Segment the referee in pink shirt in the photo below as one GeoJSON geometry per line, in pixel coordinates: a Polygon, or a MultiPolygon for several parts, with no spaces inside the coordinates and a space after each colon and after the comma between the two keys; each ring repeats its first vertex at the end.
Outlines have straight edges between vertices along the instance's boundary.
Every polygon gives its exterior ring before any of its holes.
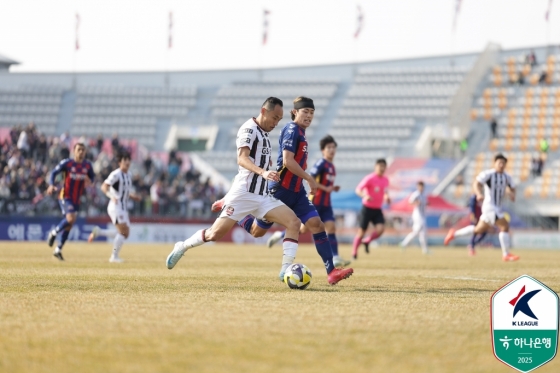
{"type": "Polygon", "coordinates": [[[389,180],[384,176],[387,166],[386,159],[378,159],[376,162],[374,172],[368,175],[360,182],[356,188],[356,194],[362,198],[362,207],[360,221],[360,228],[353,242],[353,259],[357,259],[358,248],[361,242],[364,244],[366,253],[369,253],[369,242],[380,237],[384,231],[385,225],[385,219],[381,208],[385,201],[389,205],[391,201],[388,194],[389,180]],[[364,239],[363,238],[370,222],[374,225],[374,231],[370,236],[364,239]]]}

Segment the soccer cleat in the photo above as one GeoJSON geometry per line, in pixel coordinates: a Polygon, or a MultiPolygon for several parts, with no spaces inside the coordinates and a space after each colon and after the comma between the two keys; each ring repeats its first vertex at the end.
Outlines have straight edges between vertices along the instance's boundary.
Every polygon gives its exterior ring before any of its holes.
{"type": "Polygon", "coordinates": [[[124,261],[124,260],[117,256],[111,256],[109,260],[110,263],[123,263],[124,261]]]}
{"type": "Polygon", "coordinates": [[[90,243],[97,238],[99,231],[99,227],[97,226],[95,226],[90,234],[88,238],[88,243],[90,243]]]}
{"type": "Polygon", "coordinates": [[[502,260],[506,262],[515,261],[519,260],[520,257],[519,256],[508,253],[502,257],[502,260]]]}
{"type": "Polygon", "coordinates": [[[333,257],[333,262],[335,267],[340,268],[338,267],[343,267],[347,266],[351,264],[351,261],[345,259],[339,256],[335,257],[333,257]]]}
{"type": "Polygon", "coordinates": [[[357,260],[357,255],[353,255],[353,259],[354,261],[357,260]]]}
{"type": "Polygon", "coordinates": [[[328,282],[330,285],[334,285],[341,281],[341,280],[346,279],[352,275],[353,273],[353,268],[343,269],[334,268],[328,275],[328,282]]]}
{"type": "Polygon", "coordinates": [[[450,229],[444,240],[444,245],[446,246],[454,239],[454,235],[456,230],[454,229],[450,229]]]}
{"type": "Polygon", "coordinates": [[[48,246],[51,247],[53,246],[55,239],[56,241],[57,234],[53,231],[51,231],[48,236],[48,246]]]}
{"type": "Polygon", "coordinates": [[[282,269],[279,273],[279,277],[278,275],[280,281],[283,282],[284,282],[285,271],[283,270],[282,269]]]}
{"type": "Polygon", "coordinates": [[[469,245],[468,248],[468,255],[471,256],[475,256],[476,254],[474,247],[471,245],[469,245]]]}
{"type": "Polygon", "coordinates": [[[183,247],[183,242],[181,241],[176,243],[172,252],[168,256],[166,261],[166,265],[168,269],[172,269],[178,262],[187,250],[187,249],[183,247]]]}
{"type": "Polygon", "coordinates": [[[362,242],[364,245],[365,251],[368,255],[369,253],[369,243],[371,242],[362,242]]]}
{"type": "Polygon", "coordinates": [[[53,254],[53,256],[57,258],[58,260],[63,261],[64,261],[64,259],[62,255],[61,251],[54,251],[53,254]]]}
{"type": "Polygon", "coordinates": [[[273,246],[282,239],[282,233],[281,231],[277,231],[273,233],[267,241],[267,247],[270,248],[273,246]]]}
{"type": "Polygon", "coordinates": [[[214,202],[211,207],[211,211],[214,212],[218,212],[222,210],[224,203],[224,199],[221,199],[214,202]]]}

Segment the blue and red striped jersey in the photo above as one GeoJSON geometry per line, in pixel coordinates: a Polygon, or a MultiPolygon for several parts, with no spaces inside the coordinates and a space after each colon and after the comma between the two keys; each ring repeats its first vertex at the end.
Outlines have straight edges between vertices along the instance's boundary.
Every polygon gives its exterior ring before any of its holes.
{"type": "Polygon", "coordinates": [[[72,159],[65,159],[58,164],[52,172],[50,178],[50,184],[54,185],[56,176],[60,173],[64,173],[64,183],[59,195],[59,199],[69,199],[75,204],[79,204],[79,200],[85,188],[86,177],[93,181],[95,176],[92,165],[89,161],[85,160],[81,162],[77,162],[72,159]]]}
{"type": "Polygon", "coordinates": [[[472,195],[469,200],[469,205],[470,211],[475,217],[478,220],[482,214],[481,207],[476,198],[476,195],[472,195]]]}
{"type": "Polygon", "coordinates": [[[279,185],[286,189],[296,192],[299,192],[303,187],[302,185],[303,179],[295,175],[283,166],[283,150],[287,150],[294,153],[294,159],[304,171],[307,167],[308,149],[308,144],[305,135],[305,130],[300,127],[294,122],[289,122],[281,131],[279,142],[279,152],[277,160],[277,172],[279,172],[280,182],[270,182],[269,188],[271,189],[279,185]]]}
{"type": "MultiPolygon", "coordinates": [[[[315,177],[317,183],[326,187],[333,186],[335,181],[336,173],[334,164],[330,162],[325,159],[322,159],[317,161],[313,167],[310,172],[311,176],[315,177]]],[[[318,188],[315,195],[310,197],[310,199],[314,205],[318,206],[331,207],[331,193],[328,193],[318,188]]]]}

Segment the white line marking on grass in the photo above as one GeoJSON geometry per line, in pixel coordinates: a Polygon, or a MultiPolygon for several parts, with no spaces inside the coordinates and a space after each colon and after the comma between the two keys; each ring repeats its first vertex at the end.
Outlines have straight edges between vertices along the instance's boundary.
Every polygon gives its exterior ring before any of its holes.
{"type": "Polygon", "coordinates": [[[433,278],[448,279],[457,280],[476,281],[485,281],[500,282],[504,280],[491,279],[479,278],[460,276],[423,276],[421,277],[429,278],[433,278]]]}

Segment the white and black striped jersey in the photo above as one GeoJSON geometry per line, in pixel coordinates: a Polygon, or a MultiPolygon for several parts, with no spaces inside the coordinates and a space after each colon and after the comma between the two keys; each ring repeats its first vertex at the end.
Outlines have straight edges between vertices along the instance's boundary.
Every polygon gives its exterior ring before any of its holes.
{"type": "Polygon", "coordinates": [[[129,172],[124,172],[119,168],[110,173],[110,174],[104,182],[106,184],[111,186],[109,190],[110,195],[118,200],[120,205],[123,209],[127,208],[129,198],[132,186],[131,178],[129,172]]]}
{"type": "MultiPolygon", "coordinates": [[[[268,133],[261,129],[254,118],[251,118],[241,126],[237,134],[236,144],[238,149],[245,147],[250,148],[250,158],[256,166],[268,171],[272,164],[271,159],[272,150],[269,138],[268,133]]],[[[239,166],[237,175],[234,183],[232,187],[260,195],[268,194],[268,183],[263,177],[239,166]]]]}
{"type": "Polygon", "coordinates": [[[494,169],[490,169],[481,172],[477,177],[476,181],[484,185],[484,198],[483,205],[501,207],[506,190],[507,187],[514,188],[514,183],[510,175],[506,173],[499,173],[494,169]]]}
{"type": "Polygon", "coordinates": [[[412,204],[413,203],[418,202],[418,203],[414,208],[413,213],[413,217],[422,218],[426,217],[425,216],[425,212],[427,203],[427,199],[424,193],[417,190],[410,195],[408,202],[412,204]]]}

